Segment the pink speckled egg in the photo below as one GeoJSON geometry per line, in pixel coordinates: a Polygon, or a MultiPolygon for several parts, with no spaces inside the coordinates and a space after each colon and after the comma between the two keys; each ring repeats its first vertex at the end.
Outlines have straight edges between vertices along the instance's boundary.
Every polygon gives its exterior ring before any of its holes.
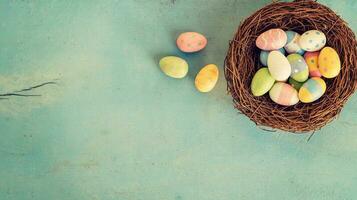
{"type": "Polygon", "coordinates": [[[261,49],[264,50],[268,51],[275,50],[279,49],[285,46],[287,42],[287,36],[285,32],[281,29],[271,29],[267,31],[260,34],[256,40],[256,46],[261,49]]]}
{"type": "Polygon", "coordinates": [[[177,47],[182,51],[188,53],[197,52],[205,48],[207,44],[207,40],[205,36],[199,33],[195,32],[187,32],[180,34],[178,38],[177,39],[177,47]]]}

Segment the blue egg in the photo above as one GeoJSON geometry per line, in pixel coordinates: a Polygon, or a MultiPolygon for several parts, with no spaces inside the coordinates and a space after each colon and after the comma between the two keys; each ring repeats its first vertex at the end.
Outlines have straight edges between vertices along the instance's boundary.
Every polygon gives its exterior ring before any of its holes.
{"type": "Polygon", "coordinates": [[[287,36],[287,44],[291,42],[293,40],[297,33],[293,31],[287,31],[285,32],[287,36]]]}
{"type": "Polygon", "coordinates": [[[302,49],[300,49],[296,51],[297,54],[304,55],[305,51],[302,49]]]}
{"type": "MultiPolygon", "coordinates": [[[[267,66],[267,62],[268,56],[270,52],[271,51],[266,51],[262,50],[260,54],[260,61],[263,66],[267,66]]],[[[285,54],[285,50],[286,49],[282,48],[278,50],[283,54],[284,56],[285,54]]]]}
{"type": "Polygon", "coordinates": [[[298,32],[290,31],[285,31],[285,32],[287,36],[287,42],[285,46],[284,47],[288,54],[291,54],[296,53],[302,55],[306,52],[300,47],[298,43],[300,38],[300,34],[296,33],[298,32]]]}
{"type": "Polygon", "coordinates": [[[260,54],[260,61],[263,66],[267,66],[267,60],[269,52],[270,51],[264,51],[262,50],[260,54]]]}
{"type": "Polygon", "coordinates": [[[277,49],[284,55],[286,54],[286,52],[284,48],[279,48],[281,49],[277,49]]]}

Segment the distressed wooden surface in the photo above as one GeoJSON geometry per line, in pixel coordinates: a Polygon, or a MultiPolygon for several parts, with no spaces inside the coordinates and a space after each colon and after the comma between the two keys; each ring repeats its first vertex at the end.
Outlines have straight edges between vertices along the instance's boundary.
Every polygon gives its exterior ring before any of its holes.
{"type": "MultiPolygon", "coordinates": [[[[228,43],[240,21],[271,1],[265,0],[107,0],[100,1],[71,0],[15,1],[0,1],[0,93],[19,89],[45,81],[58,80],[58,84],[39,88],[30,92],[43,96],[30,98],[15,97],[8,100],[0,100],[0,200],[32,199],[37,200],[59,199],[94,200],[99,199],[142,200],[171,199],[175,200],[286,199],[357,199],[357,176],[357,95],[351,98],[338,119],[318,132],[307,142],[308,135],[295,135],[278,132],[272,133],[260,130],[244,116],[239,114],[233,109],[230,96],[226,95],[222,66],[228,43]],[[174,40],[180,32],[192,30],[204,33],[209,39],[208,47],[202,52],[185,56],[176,49],[174,40]],[[157,65],[159,58],[166,55],[180,55],[187,59],[191,67],[188,77],[182,80],[174,80],[163,75],[157,65]],[[220,79],[216,88],[211,93],[201,94],[195,91],[193,80],[200,67],[209,63],[215,63],[220,66],[220,79]]],[[[353,30],[357,31],[357,0],[321,0],[320,2],[329,6],[345,19],[353,30]]]]}

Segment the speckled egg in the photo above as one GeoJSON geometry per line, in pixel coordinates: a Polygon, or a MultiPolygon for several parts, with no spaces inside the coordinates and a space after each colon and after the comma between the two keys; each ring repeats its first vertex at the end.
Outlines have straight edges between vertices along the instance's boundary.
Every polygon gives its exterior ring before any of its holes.
{"type": "Polygon", "coordinates": [[[162,58],[159,63],[159,65],[162,71],[167,75],[174,78],[181,78],[185,77],[188,71],[188,66],[187,62],[183,59],[175,56],[169,56],[162,58]]]}
{"type": "Polygon", "coordinates": [[[275,79],[271,77],[270,72],[269,74],[268,68],[264,67],[266,68],[262,68],[257,71],[252,80],[251,87],[252,94],[255,96],[261,96],[268,92],[272,87],[275,81],[275,79]]]}
{"type": "Polygon", "coordinates": [[[268,68],[271,75],[275,80],[280,81],[286,81],[289,77],[291,73],[291,67],[289,62],[285,56],[279,51],[271,51],[268,56],[268,68]]]}
{"type": "MultiPolygon", "coordinates": [[[[271,51],[266,51],[262,50],[260,53],[260,58],[259,56],[260,62],[261,62],[263,66],[267,66],[267,62],[268,56],[270,52],[271,51]]],[[[285,54],[285,50],[284,48],[280,48],[279,50],[284,56],[285,54]]]]}
{"type": "Polygon", "coordinates": [[[295,80],[299,82],[303,82],[307,80],[309,74],[308,67],[303,57],[299,54],[291,54],[287,56],[287,58],[290,64],[291,68],[291,74],[290,76],[295,80]]]}
{"type": "Polygon", "coordinates": [[[318,60],[318,64],[319,70],[323,77],[328,78],[332,78],[336,77],[339,73],[341,69],[341,64],[339,56],[335,50],[333,48],[329,47],[326,47],[321,50],[318,60]]]}
{"type": "Polygon", "coordinates": [[[315,101],[318,99],[325,93],[326,89],[326,84],[324,80],[318,77],[313,77],[303,84],[298,93],[300,101],[304,103],[310,103],[315,101]]]}
{"type": "Polygon", "coordinates": [[[310,77],[321,77],[321,74],[318,68],[318,62],[319,52],[317,51],[315,52],[306,52],[304,55],[305,61],[307,64],[309,69],[309,73],[310,77]]]}
{"type": "Polygon", "coordinates": [[[195,78],[195,85],[198,91],[199,90],[201,92],[208,92],[212,90],[215,86],[218,80],[219,72],[219,71],[217,66],[213,64],[209,64],[202,68],[195,78]]]}
{"type": "Polygon", "coordinates": [[[299,102],[298,93],[296,89],[295,89],[290,85],[286,83],[280,82],[276,82],[278,83],[275,83],[269,92],[269,95],[272,100],[276,103],[280,105],[289,106],[294,105],[299,102]]]}
{"type": "Polygon", "coordinates": [[[181,34],[180,34],[176,41],[177,45],[177,46],[181,51],[189,53],[196,52],[197,52],[205,48],[207,44],[207,40],[205,36],[199,33],[195,32],[186,32],[181,34]]]}
{"type": "Polygon", "coordinates": [[[287,41],[287,36],[285,32],[281,29],[277,28],[275,29],[271,29],[260,34],[256,40],[256,46],[261,49],[264,50],[268,51],[280,49],[280,48],[284,47],[287,41]]]}
{"type": "Polygon", "coordinates": [[[287,39],[287,43],[284,47],[287,53],[291,54],[293,53],[297,53],[301,55],[303,55],[305,51],[300,47],[298,43],[300,36],[301,35],[293,31],[286,31],[287,39]]]}
{"type": "Polygon", "coordinates": [[[302,34],[299,40],[299,44],[302,49],[309,52],[317,51],[321,49],[325,46],[326,42],[326,37],[324,33],[320,31],[316,30],[309,30],[311,31],[306,31],[306,32],[302,34]]]}
{"type": "Polygon", "coordinates": [[[299,82],[290,77],[288,80],[289,84],[293,87],[298,91],[299,91],[299,90],[304,83],[303,82],[299,82]]]}

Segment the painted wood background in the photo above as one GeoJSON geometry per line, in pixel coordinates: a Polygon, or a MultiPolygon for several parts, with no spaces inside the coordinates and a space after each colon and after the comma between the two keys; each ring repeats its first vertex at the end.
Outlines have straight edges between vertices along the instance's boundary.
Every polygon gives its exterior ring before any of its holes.
{"type": "MultiPolygon", "coordinates": [[[[0,101],[0,200],[21,200],[25,199],[42,200],[66,199],[85,200],[147,200],[170,199],[174,200],[293,199],[357,199],[357,193],[357,95],[351,98],[338,119],[318,132],[308,143],[306,135],[295,135],[279,132],[271,133],[260,130],[244,116],[233,109],[231,97],[227,95],[222,66],[229,40],[233,35],[240,21],[271,1],[267,0],[90,0],[2,0],[0,4],[0,92],[4,93],[23,89],[48,81],[57,81],[24,93],[42,95],[35,97],[14,97],[0,101]],[[202,52],[191,55],[184,55],[176,50],[175,39],[180,32],[191,30],[204,33],[210,39],[207,48],[202,52]],[[180,55],[187,59],[191,67],[188,77],[182,80],[174,80],[164,75],[158,68],[158,60],[165,55],[180,55]],[[194,88],[193,79],[198,70],[207,63],[219,64],[221,74],[217,87],[209,94],[198,93],[194,88]]],[[[323,4],[328,5],[345,19],[353,30],[357,31],[357,0],[320,0],[323,4]]]]}

